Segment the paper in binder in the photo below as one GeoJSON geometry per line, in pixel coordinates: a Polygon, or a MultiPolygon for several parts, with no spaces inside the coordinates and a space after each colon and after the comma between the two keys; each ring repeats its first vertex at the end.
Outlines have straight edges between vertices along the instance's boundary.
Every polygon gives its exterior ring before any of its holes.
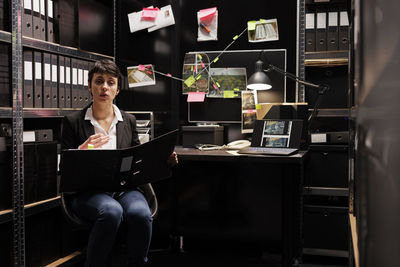
{"type": "Polygon", "coordinates": [[[50,42],[55,42],[54,29],[54,20],[55,22],[54,15],[54,11],[53,0],[45,0],[47,1],[46,18],[47,37],[46,40],[50,42]]]}
{"type": "Polygon", "coordinates": [[[338,50],[338,20],[338,12],[334,11],[336,12],[328,12],[328,22],[327,41],[327,50],[332,51],[338,50]]]}
{"type": "Polygon", "coordinates": [[[43,70],[42,72],[43,66],[42,53],[38,51],[34,51],[34,74],[35,72],[34,79],[34,107],[37,108],[42,108],[43,106],[43,75],[42,77],[43,70]]]}
{"type": "Polygon", "coordinates": [[[305,32],[306,42],[305,51],[308,52],[314,52],[315,50],[315,13],[307,13],[306,16],[306,23],[305,32]]]}
{"type": "Polygon", "coordinates": [[[32,108],[34,107],[33,96],[33,51],[31,50],[26,49],[23,53],[24,68],[23,70],[24,74],[23,93],[23,107],[28,108],[32,108]]]}
{"type": "Polygon", "coordinates": [[[58,77],[58,107],[60,108],[64,108],[66,107],[65,94],[65,57],[60,55],[59,54],[58,60],[59,64],[58,65],[58,72],[59,70],[58,77]]]}
{"type": "Polygon", "coordinates": [[[59,99],[58,92],[58,56],[54,54],[51,54],[51,91],[50,89],[51,95],[51,107],[54,108],[58,108],[58,97],[59,99]]]}
{"type": "Polygon", "coordinates": [[[32,0],[25,0],[23,1],[24,9],[22,19],[22,32],[23,36],[29,37],[33,37],[33,19],[32,0]]]}
{"type": "Polygon", "coordinates": [[[316,51],[325,51],[327,50],[326,39],[326,21],[327,13],[325,12],[317,12],[316,25],[316,51]]]}
{"type": "Polygon", "coordinates": [[[339,50],[348,50],[349,48],[348,36],[349,24],[348,14],[347,11],[341,11],[340,14],[340,18],[339,37],[339,50]]]}
{"type": "Polygon", "coordinates": [[[50,108],[52,107],[51,94],[51,57],[49,53],[43,53],[43,59],[44,67],[43,69],[44,73],[43,97],[43,108],[50,108]]]}

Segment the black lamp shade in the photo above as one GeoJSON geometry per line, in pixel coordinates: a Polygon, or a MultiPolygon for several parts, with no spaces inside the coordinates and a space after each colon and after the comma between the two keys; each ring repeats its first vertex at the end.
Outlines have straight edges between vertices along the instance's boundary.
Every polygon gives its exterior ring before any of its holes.
{"type": "Polygon", "coordinates": [[[271,84],[271,80],[263,70],[263,63],[260,59],[256,62],[255,73],[249,77],[247,84],[247,88],[253,90],[267,90],[272,88],[271,84]]]}

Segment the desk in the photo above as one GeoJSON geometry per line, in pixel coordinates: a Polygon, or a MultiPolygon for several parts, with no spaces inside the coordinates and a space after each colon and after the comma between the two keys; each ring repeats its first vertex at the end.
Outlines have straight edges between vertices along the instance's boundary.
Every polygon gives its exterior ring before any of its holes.
{"type": "Polygon", "coordinates": [[[174,197],[173,234],[177,236],[205,238],[211,240],[243,240],[250,243],[256,243],[265,248],[278,248],[282,256],[282,266],[291,266],[301,255],[301,235],[303,164],[307,151],[301,151],[296,155],[286,156],[233,155],[224,150],[208,151],[200,151],[196,149],[177,147],[176,150],[180,163],[174,168],[172,180],[174,184],[174,197]]]}

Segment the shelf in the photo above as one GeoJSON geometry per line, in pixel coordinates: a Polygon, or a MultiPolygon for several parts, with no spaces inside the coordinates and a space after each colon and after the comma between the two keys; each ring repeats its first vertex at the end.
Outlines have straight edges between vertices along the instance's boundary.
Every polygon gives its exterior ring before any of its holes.
{"type": "Polygon", "coordinates": [[[65,257],[59,259],[45,266],[46,267],[56,267],[56,266],[60,267],[65,266],[65,267],[70,266],[72,266],[77,263],[84,261],[86,254],[80,251],[76,251],[65,257]]]}
{"type": "MultiPolygon", "coordinates": [[[[348,108],[339,108],[337,109],[318,109],[317,114],[316,112],[316,117],[349,117],[350,115],[350,109],[348,108]]],[[[314,110],[312,109],[307,110],[311,113],[314,110]]]]}
{"type": "Polygon", "coordinates": [[[303,254],[312,255],[324,256],[339,257],[348,258],[349,256],[349,252],[345,250],[335,250],[329,249],[311,248],[303,248],[303,254]]]}
{"type": "Polygon", "coordinates": [[[305,55],[305,66],[327,67],[334,66],[339,66],[348,65],[349,59],[348,60],[349,55],[349,51],[323,51],[319,52],[306,52],[305,55]]]}
{"type": "Polygon", "coordinates": [[[80,58],[94,61],[106,58],[109,59],[113,59],[113,57],[111,56],[90,52],[81,50],[77,48],[70,47],[64,46],[54,43],[27,37],[22,37],[22,43],[24,47],[28,47],[41,50],[48,52],[60,54],[67,56],[72,57],[80,58]]]}
{"type": "Polygon", "coordinates": [[[318,5],[323,4],[340,3],[347,3],[347,0],[307,0],[304,2],[308,5],[318,5]]]}
{"type": "MultiPolygon", "coordinates": [[[[57,197],[45,200],[24,205],[25,212],[25,216],[28,216],[42,212],[58,206],[60,205],[60,196],[57,196],[57,197]]],[[[0,211],[0,224],[5,222],[12,221],[13,213],[13,209],[9,209],[7,210],[0,211]]]]}
{"type": "Polygon", "coordinates": [[[303,190],[303,194],[306,195],[315,195],[334,196],[349,196],[349,192],[348,188],[342,188],[314,187],[304,187],[303,190]]]}
{"type": "MultiPolygon", "coordinates": [[[[24,108],[23,111],[23,117],[26,118],[46,118],[51,117],[49,118],[63,117],[75,111],[80,110],[82,109],[78,108],[79,109],[71,108],[62,108],[64,109],[56,108],[24,108]]],[[[4,107],[0,107],[0,118],[12,118],[12,108],[4,107]]]]}
{"type": "Polygon", "coordinates": [[[11,33],[9,32],[4,31],[0,31],[0,41],[4,42],[11,43],[11,33]]]}

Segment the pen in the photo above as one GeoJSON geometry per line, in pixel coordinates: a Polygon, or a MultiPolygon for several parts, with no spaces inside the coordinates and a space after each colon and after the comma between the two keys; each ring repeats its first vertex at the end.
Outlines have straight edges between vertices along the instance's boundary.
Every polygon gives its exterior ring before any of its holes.
{"type": "Polygon", "coordinates": [[[202,23],[200,21],[200,25],[199,23],[201,29],[202,29],[208,33],[210,33],[210,31],[208,27],[202,23]]]}

